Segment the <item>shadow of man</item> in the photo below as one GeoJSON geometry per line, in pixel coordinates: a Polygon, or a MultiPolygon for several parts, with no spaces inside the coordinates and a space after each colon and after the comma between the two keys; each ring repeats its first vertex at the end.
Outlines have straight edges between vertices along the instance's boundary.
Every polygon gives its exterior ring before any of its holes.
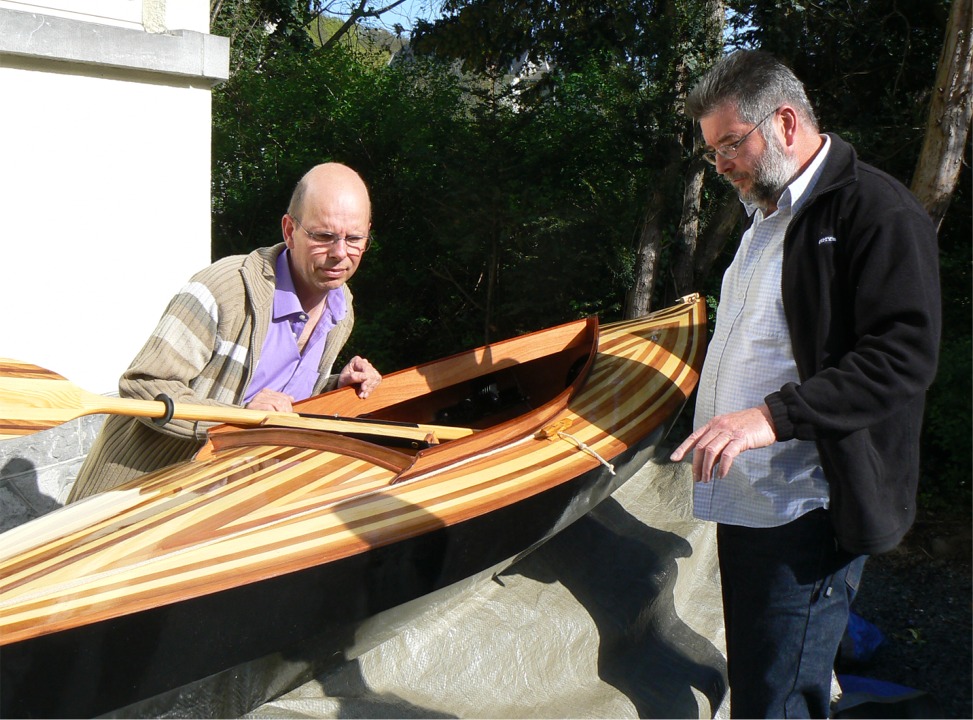
{"type": "Polygon", "coordinates": [[[0,508],[0,531],[5,531],[55,510],[62,506],[56,500],[42,492],[36,468],[32,461],[21,457],[12,457],[0,469],[0,485],[6,488],[15,497],[11,503],[0,508]]]}
{"type": "Polygon", "coordinates": [[[698,717],[701,709],[693,689],[706,696],[714,714],[727,691],[725,658],[712,642],[688,626],[677,613],[674,593],[678,574],[677,558],[690,556],[694,550],[688,541],[677,534],[652,528],[629,513],[615,498],[609,498],[509,571],[543,582],[561,582],[588,612],[599,631],[598,671],[600,678],[628,696],[640,717],[698,717]]]}

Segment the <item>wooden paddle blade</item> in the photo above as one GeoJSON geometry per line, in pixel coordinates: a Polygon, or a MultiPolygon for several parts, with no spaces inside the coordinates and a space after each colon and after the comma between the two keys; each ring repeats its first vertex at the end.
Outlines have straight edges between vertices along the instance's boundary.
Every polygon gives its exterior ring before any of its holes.
{"type": "Polygon", "coordinates": [[[27,435],[51,428],[86,414],[81,397],[81,390],[61,376],[42,367],[12,359],[0,358],[0,440],[27,435]]]}

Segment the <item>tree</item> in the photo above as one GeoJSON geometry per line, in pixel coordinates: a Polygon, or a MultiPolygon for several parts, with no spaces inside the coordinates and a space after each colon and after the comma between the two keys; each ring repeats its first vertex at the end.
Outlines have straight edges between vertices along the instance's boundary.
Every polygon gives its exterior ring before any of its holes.
{"type": "Polygon", "coordinates": [[[304,55],[315,48],[314,38],[318,48],[325,49],[342,41],[357,30],[361,21],[378,19],[404,4],[405,0],[388,0],[379,7],[371,6],[367,0],[311,0],[305,3],[292,0],[210,0],[210,27],[212,33],[230,38],[231,58],[230,64],[231,78],[238,70],[259,68],[266,60],[280,53],[293,52],[304,55]],[[328,19],[336,21],[332,23],[322,22],[328,19]]]}
{"type": "Polygon", "coordinates": [[[692,282],[693,257],[698,229],[693,212],[681,223],[679,214],[684,202],[697,208],[699,191],[684,194],[673,178],[681,176],[685,160],[693,151],[693,133],[679,109],[691,75],[720,44],[722,4],[717,0],[663,0],[652,2],[617,0],[596,3],[585,0],[557,3],[540,0],[453,0],[446,5],[446,19],[432,25],[420,24],[415,35],[415,49],[460,58],[467,70],[508,67],[524,58],[553,68],[538,80],[532,97],[539,103],[551,102],[550,90],[571,73],[595,69],[618,78],[617,86],[628,105],[629,124],[618,127],[618,145],[632,153],[617,162],[622,168],[637,162],[643,184],[636,205],[641,209],[630,230],[634,242],[632,284],[625,301],[626,316],[644,314],[660,296],[669,299],[692,282]],[[665,289],[658,280],[660,265],[672,257],[674,240],[681,248],[680,276],[665,289]]]}
{"type": "Polygon", "coordinates": [[[343,22],[331,31],[328,36],[318,34],[319,51],[326,50],[339,42],[350,33],[357,29],[360,21],[379,18],[403,4],[406,0],[390,0],[379,8],[372,7],[367,0],[354,0],[343,7],[339,0],[323,3],[318,0],[314,0],[315,16],[312,21],[326,16],[333,17],[339,13],[344,18],[343,22]]]}
{"type": "MultiPolygon", "coordinates": [[[[725,244],[735,223],[728,227],[723,223],[714,223],[709,226],[709,231],[701,236],[701,218],[705,217],[702,204],[704,183],[707,166],[696,150],[698,134],[689,122],[688,128],[683,131],[680,146],[680,156],[673,159],[673,171],[678,172],[684,168],[685,180],[679,224],[675,234],[675,252],[672,264],[670,292],[664,293],[664,302],[668,304],[678,297],[697,290],[698,255],[715,255],[714,250],[725,244]],[[700,241],[705,241],[705,252],[701,252],[700,241]]],[[[701,28],[698,45],[687,43],[681,49],[681,57],[675,59],[678,82],[677,89],[678,100],[681,108],[694,76],[693,71],[707,64],[709,60],[719,56],[725,27],[725,12],[723,0],[711,0],[700,4],[698,20],[701,28]]],[[[651,308],[650,298],[645,298],[640,302],[632,302],[630,297],[626,317],[634,317],[646,312],[651,308]]],[[[652,275],[636,271],[636,277],[647,283],[652,275]]],[[[730,198],[727,207],[736,207],[734,199],[730,198]]]]}
{"type": "Polygon", "coordinates": [[[938,229],[941,224],[956,187],[963,164],[973,110],[973,7],[968,0],[953,0],[931,99],[924,141],[912,182],[911,188],[929,212],[938,229]]]}
{"type": "Polygon", "coordinates": [[[265,59],[279,52],[309,50],[312,42],[304,30],[308,17],[307,13],[291,0],[210,0],[210,27],[212,33],[230,38],[230,78],[241,69],[258,67],[265,59]]]}

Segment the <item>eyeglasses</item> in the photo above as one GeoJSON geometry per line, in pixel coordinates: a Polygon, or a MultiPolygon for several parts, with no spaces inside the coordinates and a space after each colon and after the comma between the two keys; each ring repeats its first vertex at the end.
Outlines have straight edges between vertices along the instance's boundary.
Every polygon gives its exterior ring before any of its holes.
{"type": "Polygon", "coordinates": [[[717,155],[729,160],[736,159],[738,150],[753,132],[769,118],[781,108],[777,107],[762,118],[755,126],[737,141],[731,144],[723,145],[711,151],[707,151],[702,154],[703,159],[715,166],[717,162],[717,155]]]}
{"type": "Polygon", "coordinates": [[[298,218],[291,216],[292,218],[308,237],[315,246],[323,248],[330,248],[341,239],[346,243],[347,253],[355,255],[360,254],[369,248],[371,241],[371,235],[348,235],[342,236],[329,232],[312,232],[307,230],[298,218]]]}

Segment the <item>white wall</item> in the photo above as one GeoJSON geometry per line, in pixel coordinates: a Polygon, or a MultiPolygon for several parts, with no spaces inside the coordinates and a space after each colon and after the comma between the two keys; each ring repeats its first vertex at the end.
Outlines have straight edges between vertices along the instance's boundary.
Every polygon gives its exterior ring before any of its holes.
{"type": "Polygon", "coordinates": [[[52,16],[72,18],[136,29],[142,29],[143,0],[0,0],[0,8],[6,8],[23,12],[40,13],[52,16]]]}
{"type": "Polygon", "coordinates": [[[191,30],[203,33],[208,32],[209,3],[196,0],[0,0],[0,8],[47,15],[154,32],[163,32],[169,29],[191,30]]]}
{"type": "MultiPolygon", "coordinates": [[[[92,393],[117,393],[117,379],[147,338],[172,294],[196,271],[210,262],[211,87],[228,76],[229,41],[208,34],[208,0],[0,0],[0,357],[11,357],[52,369],[92,393]]],[[[0,531],[30,520],[62,504],[104,416],[87,416],[40,433],[0,442],[0,531]]]]}
{"type": "Polygon", "coordinates": [[[118,377],[146,339],[169,297],[196,270],[210,262],[209,134],[180,129],[173,116],[209,117],[210,91],[159,86],[0,68],[0,98],[23,97],[31,100],[11,104],[0,119],[0,137],[18,139],[7,146],[0,175],[0,238],[5,276],[0,286],[0,354],[50,368],[95,393],[115,391],[118,377]]]}
{"type": "MultiPolygon", "coordinates": [[[[158,34],[59,16],[5,9],[22,3],[0,2],[0,244],[3,272],[0,287],[0,357],[12,357],[52,369],[93,393],[115,393],[119,376],[146,339],[169,298],[192,273],[210,262],[210,159],[211,87],[227,74],[228,42],[196,31],[158,34]]],[[[144,0],[167,19],[206,21],[209,3],[203,0],[144,0]]],[[[110,0],[103,7],[138,4],[142,13],[142,0],[110,0]]],[[[60,0],[62,6],[82,7],[83,2],[60,0]]]]}

